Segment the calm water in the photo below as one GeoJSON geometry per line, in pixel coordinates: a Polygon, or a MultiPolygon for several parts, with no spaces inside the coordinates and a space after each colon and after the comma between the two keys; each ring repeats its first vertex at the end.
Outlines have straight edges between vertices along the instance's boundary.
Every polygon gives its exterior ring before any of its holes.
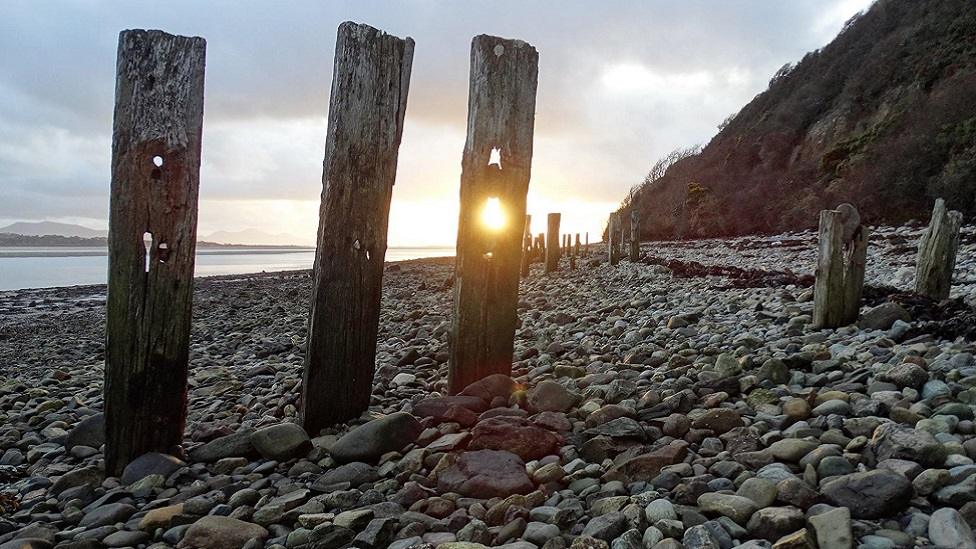
{"type": "MultiPolygon", "coordinates": [[[[107,250],[102,248],[32,247],[0,247],[0,291],[7,290],[97,284],[104,284],[107,280],[107,250]]],[[[238,274],[311,268],[314,258],[314,250],[309,249],[256,248],[206,249],[198,250],[195,265],[195,276],[238,274]]],[[[386,261],[396,261],[426,257],[450,256],[454,254],[453,248],[388,248],[386,256],[386,261]]]]}

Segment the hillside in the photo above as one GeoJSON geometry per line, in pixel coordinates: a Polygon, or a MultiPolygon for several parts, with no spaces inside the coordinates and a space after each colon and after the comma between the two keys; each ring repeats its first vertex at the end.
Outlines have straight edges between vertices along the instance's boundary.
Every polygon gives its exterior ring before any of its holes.
{"type": "Polygon", "coordinates": [[[945,197],[950,207],[970,216],[976,213],[976,10],[971,0],[879,0],[865,13],[851,20],[829,45],[778,71],[768,88],[723,124],[721,131],[698,153],[673,163],[663,175],[654,172],[631,192],[621,209],[632,203],[642,212],[642,238],[665,238],[749,234],[815,226],[818,210],[848,201],[857,205],[867,223],[899,223],[914,218],[927,218],[934,197],[945,197]]]}
{"type": "Polygon", "coordinates": [[[39,222],[17,222],[0,228],[0,233],[8,233],[26,236],[43,236],[52,235],[90,239],[91,238],[106,238],[108,234],[108,230],[103,230],[93,229],[79,225],[46,221],[39,222]]]}

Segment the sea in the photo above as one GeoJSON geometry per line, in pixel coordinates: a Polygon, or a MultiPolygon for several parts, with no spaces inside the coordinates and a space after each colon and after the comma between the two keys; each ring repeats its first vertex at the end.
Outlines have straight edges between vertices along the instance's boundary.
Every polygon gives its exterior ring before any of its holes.
{"type": "MultiPolygon", "coordinates": [[[[82,285],[105,284],[107,280],[107,249],[96,247],[0,247],[0,291],[82,285]]],[[[229,275],[304,269],[311,269],[316,251],[312,248],[234,247],[230,248],[210,248],[198,249],[195,262],[195,276],[229,275]]],[[[428,247],[392,247],[387,250],[385,259],[389,262],[429,257],[454,256],[454,248],[428,247]]]]}

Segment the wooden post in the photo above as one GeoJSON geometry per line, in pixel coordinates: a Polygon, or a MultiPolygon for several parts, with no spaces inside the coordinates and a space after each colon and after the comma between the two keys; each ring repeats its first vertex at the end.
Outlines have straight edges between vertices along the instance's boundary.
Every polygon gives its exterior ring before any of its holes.
{"type": "Polygon", "coordinates": [[[521,265],[520,274],[522,278],[528,277],[530,273],[530,267],[534,248],[531,230],[531,215],[526,214],[524,224],[521,265]]]}
{"type": "Polygon", "coordinates": [[[497,373],[510,375],[517,315],[520,249],[524,227],[519,223],[511,223],[494,233],[479,223],[478,214],[488,197],[498,197],[509,219],[521,221],[526,212],[526,196],[530,179],[539,55],[534,47],[522,41],[479,35],[472,40],[467,135],[463,154],[454,292],[454,306],[448,368],[448,392],[455,395],[472,382],[497,373]],[[497,149],[501,165],[489,164],[492,149],[497,149]]]}
{"type": "Polygon", "coordinates": [[[549,213],[547,217],[547,237],[545,273],[549,273],[558,270],[558,264],[561,250],[559,242],[560,233],[559,232],[560,219],[561,215],[558,213],[549,213]]]}
{"type": "Polygon", "coordinates": [[[584,251],[587,256],[589,255],[589,245],[588,232],[589,231],[585,232],[585,242],[584,251]]]}
{"type": "Polygon", "coordinates": [[[640,245],[639,222],[639,213],[636,209],[632,209],[630,213],[630,242],[629,257],[630,261],[635,262],[639,261],[640,257],[640,245]]]}
{"type": "Polygon", "coordinates": [[[576,270],[576,264],[577,258],[579,251],[579,236],[577,232],[576,237],[576,245],[574,248],[572,245],[572,235],[567,235],[569,243],[567,248],[570,259],[570,269],[576,270]]]}
{"type": "Polygon", "coordinates": [[[614,212],[610,215],[607,233],[608,237],[609,263],[616,266],[619,261],[620,251],[620,244],[619,240],[620,236],[620,221],[618,212],[614,212]]]}
{"type": "Polygon", "coordinates": [[[936,200],[930,223],[920,239],[918,247],[915,286],[915,292],[935,300],[943,300],[949,297],[959,241],[959,235],[962,223],[962,214],[957,211],[947,211],[944,200],[940,198],[936,200]]]}
{"type": "Polygon", "coordinates": [[[320,217],[300,409],[300,418],[305,430],[314,435],[325,427],[355,418],[367,409],[371,397],[390,202],[404,120],[414,47],[412,38],[401,39],[366,25],[344,21],[338,28],[324,162],[320,217]]]}
{"type": "Polygon", "coordinates": [[[820,213],[819,231],[818,260],[814,295],[813,326],[820,328],[834,328],[857,322],[863,286],[869,230],[865,226],[847,227],[850,240],[845,240],[845,228],[844,219],[841,212],[836,210],[825,210],[820,213]]]}
{"type": "Polygon", "coordinates": [[[179,454],[186,420],[187,377],[195,255],[203,109],[206,42],[203,38],[171,35],[160,31],[126,30],[119,37],[112,152],[104,396],[107,474],[118,475],[132,459],[151,451],[179,454]]]}

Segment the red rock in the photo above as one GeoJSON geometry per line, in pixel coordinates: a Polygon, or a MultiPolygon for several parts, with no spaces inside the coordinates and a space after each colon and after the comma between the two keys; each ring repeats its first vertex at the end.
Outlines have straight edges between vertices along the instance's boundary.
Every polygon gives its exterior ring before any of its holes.
{"type": "Polygon", "coordinates": [[[572,424],[564,414],[556,412],[542,412],[531,417],[531,421],[536,425],[543,428],[558,432],[567,432],[572,430],[572,424]]]}
{"type": "Polygon", "coordinates": [[[510,451],[525,460],[533,460],[557,453],[561,442],[560,437],[549,431],[533,425],[526,419],[517,417],[499,417],[480,421],[472,431],[472,438],[468,446],[469,450],[476,450],[489,449],[510,451]]]}
{"type": "Polygon", "coordinates": [[[455,460],[437,473],[437,485],[440,492],[455,492],[467,497],[486,499],[494,497],[504,497],[514,494],[527,494],[535,489],[525,470],[525,465],[522,459],[510,452],[499,450],[479,450],[465,452],[456,457],[455,460]]]}
{"type": "Polygon", "coordinates": [[[431,417],[440,422],[443,417],[448,414],[451,407],[456,406],[464,408],[472,412],[476,415],[487,410],[488,406],[486,401],[478,397],[457,395],[459,396],[455,396],[437,397],[429,398],[423,400],[413,406],[413,415],[420,417],[431,417]]]}
{"type": "Polygon", "coordinates": [[[681,462],[687,457],[688,445],[683,441],[678,440],[650,452],[636,456],[616,465],[601,477],[604,482],[615,480],[619,480],[626,483],[651,480],[658,475],[663,467],[681,462]]]}
{"type": "Polygon", "coordinates": [[[464,388],[459,394],[463,396],[474,396],[482,399],[487,402],[490,402],[497,397],[502,397],[507,401],[516,388],[516,384],[512,378],[503,374],[493,374],[475,382],[464,388]]]}

